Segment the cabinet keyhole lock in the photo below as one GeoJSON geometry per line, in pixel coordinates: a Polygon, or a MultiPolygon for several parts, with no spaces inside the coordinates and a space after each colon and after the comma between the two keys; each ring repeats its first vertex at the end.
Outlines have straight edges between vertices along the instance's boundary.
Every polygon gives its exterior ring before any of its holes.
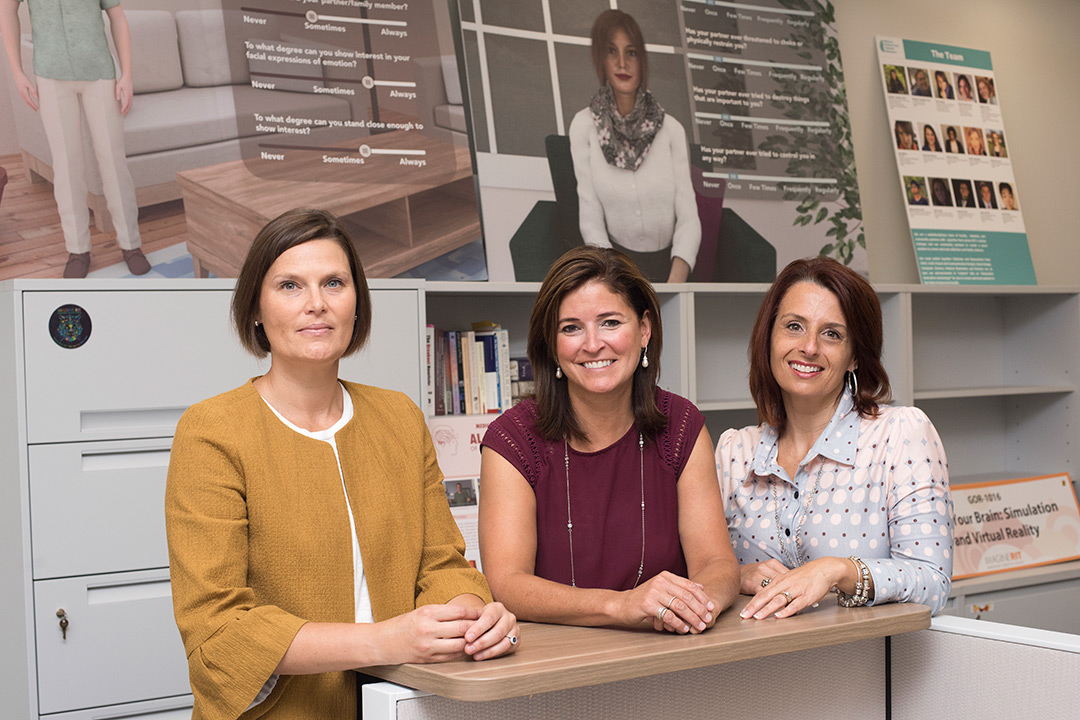
{"type": "Polygon", "coordinates": [[[56,611],[56,615],[59,619],[59,624],[62,634],[62,639],[66,641],[66,633],[69,623],[65,610],[61,608],[56,611]]]}

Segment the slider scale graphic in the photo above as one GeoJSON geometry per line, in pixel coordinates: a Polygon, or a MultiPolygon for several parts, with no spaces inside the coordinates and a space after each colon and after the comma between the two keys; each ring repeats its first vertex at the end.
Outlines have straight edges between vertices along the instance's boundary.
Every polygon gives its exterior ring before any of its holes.
{"type": "MultiPolygon", "coordinates": [[[[355,150],[334,146],[315,146],[308,144],[276,143],[258,143],[261,160],[280,161],[287,159],[282,151],[304,151],[336,154],[332,156],[324,155],[323,162],[364,165],[370,157],[379,155],[403,157],[427,155],[425,149],[373,146],[367,143],[359,145],[355,150]]],[[[304,19],[304,30],[341,33],[348,30],[340,25],[381,26],[384,34],[396,37],[406,37],[408,21],[321,14],[313,10],[300,13],[252,7],[240,7],[244,12],[304,19]],[[393,31],[387,28],[402,28],[393,31]]],[[[382,122],[377,119],[366,123],[317,120],[313,123],[316,127],[364,127],[375,134],[390,131],[407,131],[423,129],[413,122],[382,122]]],[[[336,85],[359,85],[372,93],[373,107],[376,107],[375,89],[381,87],[416,89],[417,83],[412,81],[380,80],[371,76],[369,63],[369,73],[360,78],[332,78],[336,85]]],[[[251,71],[253,88],[274,90],[274,85],[254,79],[312,80],[310,75],[251,71]]],[[[347,62],[333,58],[354,56],[353,52],[338,50],[332,58],[320,52],[315,64],[327,66],[347,66],[347,62]]],[[[355,95],[355,90],[337,87],[323,87],[314,91],[335,95],[355,95]]],[[[400,164],[405,166],[422,167],[426,164],[422,161],[401,159],[400,164]]],[[[281,117],[256,115],[256,121],[281,122],[281,117]]],[[[245,21],[258,23],[256,19],[244,15],[245,21]]],[[[309,126],[306,133],[294,134],[311,134],[309,126]]],[[[352,67],[356,67],[356,61],[352,60],[352,67]]]]}

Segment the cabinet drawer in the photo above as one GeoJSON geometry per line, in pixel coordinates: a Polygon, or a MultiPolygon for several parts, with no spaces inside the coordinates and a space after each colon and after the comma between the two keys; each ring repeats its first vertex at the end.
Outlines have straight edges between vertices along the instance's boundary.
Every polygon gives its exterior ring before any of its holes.
{"type": "Polygon", "coordinates": [[[39,706],[41,714],[60,712],[190,694],[185,652],[173,617],[168,570],[160,570],[34,582],[37,650],[39,706]],[[64,639],[57,613],[62,608],[69,622],[64,639]]]}
{"type": "MultiPolygon", "coordinates": [[[[257,360],[241,348],[229,320],[230,291],[225,290],[28,292],[24,295],[27,437],[30,444],[172,436],[181,413],[194,403],[241,385],[247,378],[264,373],[269,362],[257,360]],[[71,349],[59,346],[50,336],[49,321],[55,309],[70,304],[81,306],[90,318],[90,336],[84,345],[71,349]]],[[[365,350],[341,362],[340,375],[345,379],[402,391],[419,404],[423,385],[421,354],[422,329],[419,291],[414,289],[372,290],[373,325],[365,350]]]]}
{"type": "Polygon", "coordinates": [[[190,720],[193,706],[193,699],[190,695],[177,698],[169,698],[148,702],[132,703],[59,714],[49,716],[48,720],[190,720]]]}
{"type": "Polygon", "coordinates": [[[160,439],[30,446],[29,452],[31,528],[34,578],[42,579],[168,567],[168,560],[164,520],[164,495],[171,439],[160,439]]]}
{"type": "Polygon", "coordinates": [[[230,291],[169,291],[123,291],[27,292],[24,296],[24,324],[27,430],[29,443],[172,436],[181,413],[193,403],[229,389],[260,372],[258,362],[243,351],[229,326],[230,291]],[[59,346],[50,336],[50,318],[56,309],[69,303],[83,308],[89,318],[90,334],[85,344],[71,349],[59,346]]]}

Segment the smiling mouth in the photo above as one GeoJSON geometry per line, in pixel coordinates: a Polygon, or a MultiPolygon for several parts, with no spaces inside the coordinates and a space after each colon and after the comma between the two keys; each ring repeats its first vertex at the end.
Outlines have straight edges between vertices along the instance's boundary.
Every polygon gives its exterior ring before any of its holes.
{"type": "Polygon", "coordinates": [[[812,374],[820,372],[824,369],[815,365],[807,365],[795,362],[790,362],[789,366],[797,372],[805,374],[812,374]]]}
{"type": "Polygon", "coordinates": [[[595,361],[583,363],[581,364],[587,369],[601,369],[610,365],[614,363],[614,360],[601,360],[599,361],[595,361]]]}

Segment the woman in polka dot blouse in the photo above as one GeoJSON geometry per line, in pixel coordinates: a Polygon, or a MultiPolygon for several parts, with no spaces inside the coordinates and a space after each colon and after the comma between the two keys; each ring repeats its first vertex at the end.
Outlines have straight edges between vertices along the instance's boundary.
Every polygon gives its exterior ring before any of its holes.
{"type": "Polygon", "coordinates": [[[716,460],[731,539],[741,566],[741,593],[754,596],[742,612],[744,618],[788,617],[817,602],[834,589],[842,606],[917,601],[939,612],[948,598],[952,571],[952,509],[945,452],[935,428],[921,409],[886,405],[892,398],[888,378],[880,360],[883,334],[880,305],[872,287],[863,277],[832,259],[818,257],[794,261],[782,271],[762,302],[750,341],[750,386],[762,425],[724,432],[717,445],[716,460]]]}

